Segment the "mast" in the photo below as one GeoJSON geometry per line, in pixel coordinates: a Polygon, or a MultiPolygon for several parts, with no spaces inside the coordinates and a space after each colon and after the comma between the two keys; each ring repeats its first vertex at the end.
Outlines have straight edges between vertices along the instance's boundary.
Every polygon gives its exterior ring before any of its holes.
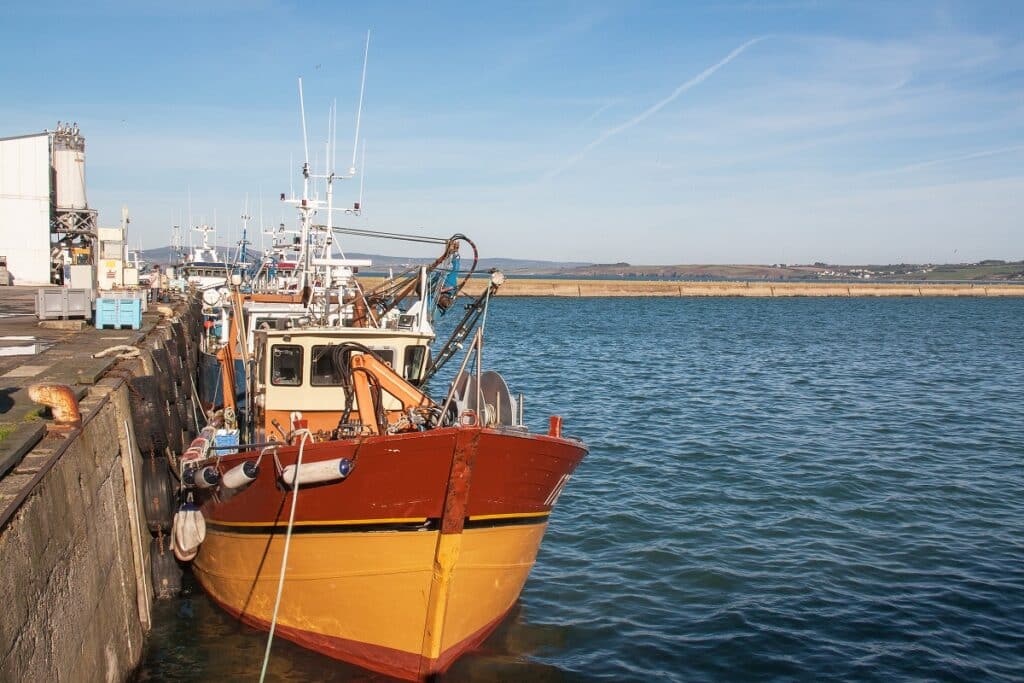
{"type": "Polygon", "coordinates": [[[248,244],[247,237],[247,233],[248,223],[251,218],[249,214],[248,201],[248,193],[246,196],[245,208],[242,215],[242,233],[241,238],[238,244],[239,248],[236,257],[236,265],[244,265],[247,261],[247,257],[246,248],[248,244]]]}
{"type": "Polygon", "coordinates": [[[303,166],[303,191],[300,210],[302,218],[301,223],[301,258],[303,265],[303,270],[300,285],[300,289],[307,285],[308,273],[310,267],[309,238],[310,219],[309,192],[310,169],[308,158],[308,143],[304,107],[304,100],[302,84],[302,78],[299,77],[298,82],[299,96],[305,158],[303,166]]]}
{"type": "MultiPolygon", "coordinates": [[[[353,178],[356,173],[355,161],[358,152],[359,136],[366,76],[369,39],[368,31],[362,68],[358,110],[356,120],[352,165],[344,175],[338,175],[335,169],[335,161],[337,153],[337,101],[332,101],[328,114],[328,121],[323,170],[319,172],[310,166],[308,138],[305,111],[303,79],[298,77],[298,90],[303,141],[304,162],[302,166],[303,182],[301,197],[297,198],[293,190],[288,200],[282,192],[281,200],[298,208],[300,216],[299,251],[295,270],[296,284],[300,290],[316,285],[315,275],[322,275],[324,289],[330,289],[334,281],[334,269],[340,267],[350,268],[360,264],[350,264],[334,263],[333,258],[335,242],[333,212],[333,184],[335,180],[345,180],[353,178]],[[310,181],[324,180],[326,184],[326,197],[321,200],[318,187],[314,197],[310,193],[310,181]],[[313,219],[318,210],[326,208],[326,225],[315,225],[313,219]]],[[[356,202],[354,209],[336,209],[358,215],[360,202],[356,202]]],[[[324,291],[325,300],[330,301],[330,293],[324,291]]],[[[316,167],[320,166],[318,153],[316,167]]],[[[272,249],[277,249],[276,241],[272,249]]],[[[340,258],[345,259],[343,251],[340,258]]]]}

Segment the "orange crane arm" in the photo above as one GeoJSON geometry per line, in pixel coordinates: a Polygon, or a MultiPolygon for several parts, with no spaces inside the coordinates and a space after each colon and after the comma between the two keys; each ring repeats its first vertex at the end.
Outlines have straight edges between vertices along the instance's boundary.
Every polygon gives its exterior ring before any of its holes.
{"type": "Polygon", "coordinates": [[[369,380],[366,376],[367,372],[371,374],[378,380],[381,389],[401,402],[403,413],[414,409],[436,407],[435,403],[425,394],[410,384],[390,367],[373,355],[364,353],[352,356],[350,363],[353,370],[362,369],[366,372],[352,372],[352,378],[360,421],[375,434],[380,434],[369,380]]]}

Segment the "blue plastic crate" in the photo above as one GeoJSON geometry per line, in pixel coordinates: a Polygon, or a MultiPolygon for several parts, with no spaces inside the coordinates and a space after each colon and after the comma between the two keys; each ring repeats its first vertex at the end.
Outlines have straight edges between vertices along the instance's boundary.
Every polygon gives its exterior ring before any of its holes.
{"type": "Polygon", "coordinates": [[[118,324],[140,330],[142,322],[142,303],[140,299],[119,299],[117,308],[118,310],[117,316],[118,324]]]}
{"type": "MultiPolygon", "coordinates": [[[[239,446],[239,430],[218,429],[215,434],[214,439],[214,445],[218,447],[231,446],[239,446]]],[[[237,453],[238,449],[223,449],[219,448],[215,451],[218,456],[228,455],[237,453]]]]}
{"type": "Polygon", "coordinates": [[[142,303],[140,299],[116,298],[104,298],[96,299],[95,325],[98,330],[107,327],[141,329],[142,319],[142,303]]]}
{"type": "Polygon", "coordinates": [[[101,298],[96,300],[95,319],[95,325],[97,329],[102,329],[106,326],[117,326],[117,300],[101,298]]]}

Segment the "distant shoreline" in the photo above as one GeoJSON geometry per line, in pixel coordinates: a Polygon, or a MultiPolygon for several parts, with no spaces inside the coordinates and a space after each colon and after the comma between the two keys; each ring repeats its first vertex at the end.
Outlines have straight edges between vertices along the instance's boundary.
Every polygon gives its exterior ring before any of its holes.
{"type": "MultiPolygon", "coordinates": [[[[880,297],[945,297],[956,296],[979,297],[1024,297],[1024,284],[984,283],[869,283],[729,281],[604,280],[582,279],[508,278],[500,289],[499,296],[588,298],[593,297],[880,297]]],[[[465,294],[472,296],[483,292],[486,280],[474,278],[467,283],[465,294]]],[[[370,287],[381,278],[365,277],[363,281],[370,287]]]]}

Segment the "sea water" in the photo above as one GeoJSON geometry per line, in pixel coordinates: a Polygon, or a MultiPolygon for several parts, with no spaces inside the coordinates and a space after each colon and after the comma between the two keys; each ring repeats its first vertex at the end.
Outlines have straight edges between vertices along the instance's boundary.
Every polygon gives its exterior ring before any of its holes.
{"type": "MultiPolygon", "coordinates": [[[[544,432],[549,414],[563,415],[566,433],[583,438],[591,451],[563,492],[523,595],[508,619],[480,648],[457,662],[442,680],[475,681],[1023,680],[1024,676],[1024,299],[498,299],[488,312],[485,366],[502,372],[514,393],[524,392],[526,423],[544,432]]],[[[267,635],[241,625],[210,604],[193,580],[186,596],[158,604],[140,680],[217,681],[258,678],[267,635]]],[[[274,680],[386,680],[276,639],[269,672],[274,680]]],[[[452,311],[441,326],[441,339],[459,312],[452,311]]]]}

